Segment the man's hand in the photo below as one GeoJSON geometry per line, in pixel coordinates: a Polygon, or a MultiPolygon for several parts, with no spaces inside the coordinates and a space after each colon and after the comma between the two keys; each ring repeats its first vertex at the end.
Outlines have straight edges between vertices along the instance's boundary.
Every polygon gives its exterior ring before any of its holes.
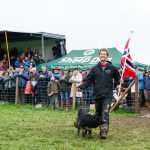
{"type": "Polygon", "coordinates": [[[124,81],[121,77],[120,82],[121,85],[122,83],[123,85],[124,81]]]}

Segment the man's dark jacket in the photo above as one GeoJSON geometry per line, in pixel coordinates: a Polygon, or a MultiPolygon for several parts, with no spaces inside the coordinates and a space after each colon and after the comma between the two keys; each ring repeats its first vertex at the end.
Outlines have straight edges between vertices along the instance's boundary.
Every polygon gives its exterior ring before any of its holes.
{"type": "Polygon", "coordinates": [[[112,64],[108,63],[107,64],[105,69],[103,70],[101,66],[100,61],[98,64],[93,67],[87,76],[84,80],[82,84],[78,87],[81,89],[85,89],[92,84],[94,85],[93,94],[94,98],[97,99],[105,97],[110,97],[110,99],[113,95],[113,86],[114,81],[118,83],[119,85],[120,76],[119,72],[117,70],[112,64]]]}

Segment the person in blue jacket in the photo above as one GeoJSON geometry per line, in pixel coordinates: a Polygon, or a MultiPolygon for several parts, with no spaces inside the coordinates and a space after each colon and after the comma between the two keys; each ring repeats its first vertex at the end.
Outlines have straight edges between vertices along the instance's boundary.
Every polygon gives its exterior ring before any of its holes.
{"type": "Polygon", "coordinates": [[[144,93],[146,101],[146,106],[148,109],[149,111],[150,109],[150,69],[149,69],[147,74],[144,79],[144,93]]]}
{"type": "Polygon", "coordinates": [[[23,104],[25,103],[25,97],[24,93],[26,85],[26,83],[28,80],[28,75],[26,71],[25,73],[24,66],[21,65],[19,69],[19,70],[16,71],[12,77],[15,79],[17,77],[18,77],[18,81],[19,93],[20,103],[23,104]]]}

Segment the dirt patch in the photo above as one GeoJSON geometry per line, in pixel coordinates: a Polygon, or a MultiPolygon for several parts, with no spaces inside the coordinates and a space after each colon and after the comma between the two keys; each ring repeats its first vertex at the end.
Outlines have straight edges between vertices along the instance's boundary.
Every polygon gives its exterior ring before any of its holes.
{"type": "Polygon", "coordinates": [[[144,126],[149,126],[150,124],[150,112],[146,110],[142,110],[141,112],[140,110],[140,114],[134,117],[122,117],[124,116],[120,117],[120,116],[118,117],[110,118],[110,123],[112,128],[116,128],[116,125],[118,129],[127,128],[138,128],[144,126]]]}

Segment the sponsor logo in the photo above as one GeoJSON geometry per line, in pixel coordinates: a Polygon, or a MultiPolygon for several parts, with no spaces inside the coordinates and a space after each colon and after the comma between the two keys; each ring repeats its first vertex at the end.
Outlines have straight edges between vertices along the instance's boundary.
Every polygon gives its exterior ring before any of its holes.
{"type": "Polygon", "coordinates": [[[95,53],[95,50],[93,49],[88,49],[90,50],[87,50],[82,54],[86,56],[88,55],[91,55],[95,53]]]}

